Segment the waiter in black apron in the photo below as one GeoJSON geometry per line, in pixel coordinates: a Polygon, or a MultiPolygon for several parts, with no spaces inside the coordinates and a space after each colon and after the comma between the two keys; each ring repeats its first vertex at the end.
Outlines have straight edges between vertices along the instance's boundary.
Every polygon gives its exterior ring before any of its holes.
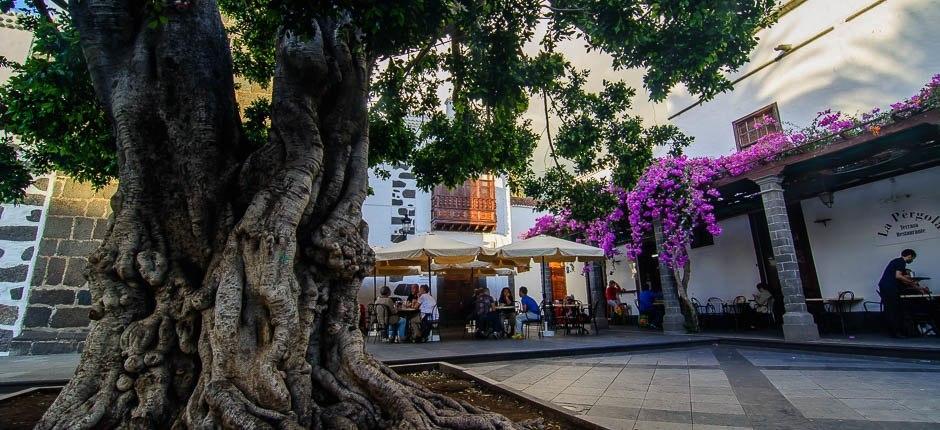
{"type": "Polygon", "coordinates": [[[879,292],[882,299],[884,316],[891,336],[897,338],[906,337],[902,330],[903,322],[903,315],[901,311],[900,291],[906,287],[917,287],[918,283],[906,275],[906,266],[916,258],[916,252],[911,249],[906,249],[901,252],[901,257],[891,260],[886,267],[879,283],[879,292]]]}

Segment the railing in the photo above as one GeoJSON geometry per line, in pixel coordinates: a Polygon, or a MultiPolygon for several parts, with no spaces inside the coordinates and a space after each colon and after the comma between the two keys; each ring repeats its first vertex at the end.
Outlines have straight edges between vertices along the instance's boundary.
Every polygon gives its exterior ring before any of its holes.
{"type": "Polygon", "coordinates": [[[469,181],[463,185],[454,189],[448,189],[444,187],[437,187],[434,191],[432,198],[432,229],[437,230],[480,231],[491,231],[495,229],[497,221],[495,191],[492,180],[469,181]]]}

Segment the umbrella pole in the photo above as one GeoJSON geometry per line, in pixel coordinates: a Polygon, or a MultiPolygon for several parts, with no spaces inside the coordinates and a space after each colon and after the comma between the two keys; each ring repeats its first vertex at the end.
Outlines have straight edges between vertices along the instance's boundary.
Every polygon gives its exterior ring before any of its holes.
{"type": "MultiPolygon", "coordinates": [[[[588,262],[585,262],[585,268],[588,268],[588,270],[582,270],[584,272],[588,306],[588,318],[592,320],[596,317],[594,315],[593,294],[593,290],[594,286],[591,285],[591,278],[590,274],[591,266],[588,266],[588,262]]],[[[593,321],[589,321],[590,325],[593,321]]]]}
{"type": "Polygon", "coordinates": [[[546,288],[545,276],[546,272],[545,263],[545,259],[543,255],[541,258],[540,270],[541,272],[541,277],[543,297],[543,303],[546,303],[550,301],[550,294],[547,293],[546,288]]]}
{"type": "Polygon", "coordinates": [[[548,312],[543,316],[544,326],[543,330],[545,335],[550,336],[554,334],[549,334],[550,327],[552,327],[554,323],[554,306],[552,298],[552,291],[546,291],[546,268],[545,257],[542,255],[540,267],[543,297],[543,304],[547,306],[548,312]]]}
{"type": "Polygon", "coordinates": [[[377,300],[376,287],[377,280],[376,277],[376,268],[377,267],[373,266],[373,303],[377,300]]]}
{"type": "Polygon", "coordinates": [[[428,292],[430,295],[430,292],[433,281],[432,281],[434,273],[433,269],[431,265],[432,264],[432,260],[430,256],[428,256],[428,261],[429,275],[428,292]]]}

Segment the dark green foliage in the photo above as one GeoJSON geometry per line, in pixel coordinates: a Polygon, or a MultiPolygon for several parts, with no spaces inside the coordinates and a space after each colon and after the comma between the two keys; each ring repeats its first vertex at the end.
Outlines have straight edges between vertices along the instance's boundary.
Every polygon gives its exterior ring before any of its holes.
{"type": "Polygon", "coordinates": [[[652,100],[663,100],[673,86],[682,82],[693,93],[708,98],[731,87],[724,73],[735,70],[747,61],[748,55],[755,45],[754,30],[772,23],[774,0],[752,0],[746,1],[712,0],[697,1],[681,0],[651,0],[626,2],[621,0],[555,0],[551,5],[561,12],[553,12],[553,31],[560,35],[569,34],[575,28],[586,34],[590,48],[604,51],[613,56],[615,68],[645,68],[647,72],[644,81],[652,100]]]}
{"type": "MultiPolygon", "coordinates": [[[[106,185],[117,173],[115,147],[109,123],[104,112],[96,100],[85,61],[78,43],[78,35],[65,16],[60,17],[56,25],[40,19],[35,15],[24,15],[19,18],[20,25],[33,32],[34,37],[31,55],[21,64],[10,62],[2,65],[13,69],[14,75],[0,87],[0,130],[18,137],[19,167],[12,166],[18,162],[11,159],[5,161],[15,170],[42,173],[57,170],[97,186],[106,185]]],[[[0,195],[6,198],[22,195],[22,182],[16,175],[0,177],[0,195]]]]}
{"type": "MultiPolygon", "coordinates": [[[[340,30],[353,32],[372,66],[369,165],[410,163],[422,188],[440,184],[455,185],[482,174],[505,174],[551,210],[572,209],[579,219],[590,219],[614,204],[603,181],[583,178],[610,169],[616,184],[628,188],[652,158],[652,148],[657,145],[679,150],[690,141],[671,125],[645,128],[639,119],[627,113],[635,90],[619,82],[608,82],[598,94],[583,91],[585,73],[573,69],[554,48],[563,40],[584,34],[590,48],[611,53],[615,67],[646,69],[645,85],[652,99],[661,100],[676,83],[708,98],[730,86],[724,75],[742,65],[755,44],[754,30],[770,22],[772,0],[727,1],[648,0],[639,2],[574,0],[543,2],[539,0],[357,1],[312,2],[301,0],[218,0],[232,41],[234,73],[264,87],[270,84],[274,67],[274,46],[281,32],[307,35],[331,22],[349,23],[340,30]],[[539,179],[531,173],[528,163],[539,137],[522,118],[532,97],[545,99],[560,122],[555,141],[559,163],[539,179]],[[540,41],[541,51],[530,54],[523,47],[533,42],[541,22],[549,29],[540,41]],[[406,123],[406,117],[423,117],[429,121],[416,129],[406,123]],[[452,116],[440,111],[444,98],[450,103],[452,116]]],[[[99,185],[116,175],[114,147],[106,117],[96,103],[75,34],[66,16],[53,16],[54,25],[33,17],[23,20],[36,37],[33,54],[0,89],[0,128],[20,137],[20,160],[34,173],[56,169],[99,185]]],[[[266,101],[258,101],[244,109],[243,136],[256,147],[266,142],[270,111],[266,101]]],[[[0,195],[8,196],[24,183],[14,174],[0,177],[0,195]]],[[[144,24],[160,31],[163,2],[153,2],[144,24]]],[[[20,173],[25,169],[7,151],[4,167],[20,173]]]]}
{"type": "Polygon", "coordinates": [[[12,137],[8,136],[4,136],[0,138],[0,179],[0,201],[5,202],[18,202],[23,198],[25,189],[32,181],[31,176],[29,171],[17,157],[16,151],[12,143],[12,137]]]}
{"type": "Polygon", "coordinates": [[[254,148],[259,148],[268,142],[268,133],[270,125],[271,110],[270,101],[264,98],[259,98],[248,105],[243,112],[243,132],[249,147],[254,148]]]}
{"type": "Polygon", "coordinates": [[[616,204],[616,198],[606,186],[611,182],[621,188],[630,189],[652,160],[654,147],[668,147],[672,152],[679,151],[692,141],[672,125],[644,127],[641,118],[630,114],[631,101],[636,91],[621,82],[603,82],[604,89],[597,93],[590,93],[583,90],[588,74],[567,65],[567,79],[550,84],[543,95],[549,99],[549,110],[560,122],[554,141],[556,164],[552,166],[540,178],[528,173],[519,181],[525,192],[539,201],[539,208],[557,213],[563,210],[569,211],[573,220],[590,221],[611,212],[616,204]],[[610,172],[610,179],[600,179],[599,174],[610,172]]]}

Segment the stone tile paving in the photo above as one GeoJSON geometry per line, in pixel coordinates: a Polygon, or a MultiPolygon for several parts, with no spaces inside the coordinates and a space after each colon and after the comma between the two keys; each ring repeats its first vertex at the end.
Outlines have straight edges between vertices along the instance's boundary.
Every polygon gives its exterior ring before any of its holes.
{"type": "Polygon", "coordinates": [[[471,372],[497,381],[504,385],[565,407],[591,421],[610,429],[726,429],[730,428],[803,429],[855,428],[862,429],[899,429],[940,428],[940,363],[933,362],[876,358],[870,359],[831,355],[754,350],[720,346],[657,352],[538,359],[466,365],[471,372]]]}

